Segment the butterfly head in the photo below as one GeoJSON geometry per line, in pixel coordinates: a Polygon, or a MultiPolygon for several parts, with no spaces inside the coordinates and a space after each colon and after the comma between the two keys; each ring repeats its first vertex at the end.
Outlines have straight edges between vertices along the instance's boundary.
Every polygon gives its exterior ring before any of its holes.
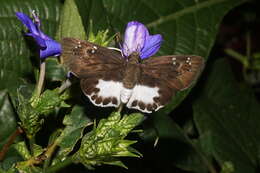
{"type": "Polygon", "coordinates": [[[131,64],[137,64],[141,62],[141,60],[140,53],[136,51],[134,52],[132,52],[127,58],[128,63],[131,64]]]}

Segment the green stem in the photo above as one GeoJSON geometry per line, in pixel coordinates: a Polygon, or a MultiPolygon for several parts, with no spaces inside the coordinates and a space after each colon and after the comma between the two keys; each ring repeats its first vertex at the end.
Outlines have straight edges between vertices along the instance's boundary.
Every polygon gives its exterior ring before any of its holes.
{"type": "Polygon", "coordinates": [[[225,49],[225,53],[226,53],[231,57],[237,60],[241,63],[242,63],[245,68],[247,68],[249,65],[247,59],[248,58],[243,55],[231,49],[225,49]]]}
{"type": "Polygon", "coordinates": [[[121,103],[118,108],[117,111],[117,112],[121,113],[122,110],[124,105],[121,103]]]}
{"type": "Polygon", "coordinates": [[[249,60],[250,62],[251,56],[251,39],[250,32],[247,32],[246,37],[246,53],[247,57],[249,60]]]}
{"type": "Polygon", "coordinates": [[[63,84],[59,87],[59,93],[61,93],[66,89],[71,86],[71,83],[69,79],[66,79],[65,82],[61,83],[63,84]]]}
{"type": "Polygon", "coordinates": [[[35,141],[35,137],[33,136],[34,137],[29,137],[29,144],[31,155],[34,156],[34,147],[35,141]]]}
{"type": "Polygon", "coordinates": [[[71,164],[72,164],[75,159],[73,157],[69,157],[62,162],[58,163],[55,165],[48,168],[45,172],[46,173],[54,173],[63,168],[71,164]]]}
{"type": "Polygon", "coordinates": [[[57,140],[49,147],[48,148],[45,154],[46,158],[47,158],[44,163],[43,167],[44,173],[45,173],[50,163],[52,154],[53,154],[58,145],[58,141],[57,140]]]}
{"type": "Polygon", "coordinates": [[[40,96],[40,95],[42,91],[43,86],[45,77],[45,73],[46,65],[45,61],[43,60],[40,65],[40,71],[39,78],[36,91],[36,95],[39,96],[40,96]]]}

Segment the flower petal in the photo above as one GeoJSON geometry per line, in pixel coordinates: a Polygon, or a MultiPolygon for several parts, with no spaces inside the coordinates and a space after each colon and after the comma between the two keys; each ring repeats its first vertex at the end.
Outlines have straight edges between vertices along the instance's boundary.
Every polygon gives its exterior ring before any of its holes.
{"type": "Polygon", "coordinates": [[[146,35],[148,34],[148,30],[147,29],[143,24],[136,21],[131,21],[133,22],[129,22],[126,28],[125,34],[124,37],[123,50],[122,48],[123,53],[125,56],[129,56],[132,53],[138,51],[136,52],[140,52],[143,49],[145,41],[146,35]]]}
{"type": "Polygon", "coordinates": [[[27,27],[30,32],[31,33],[37,35],[38,35],[38,31],[35,24],[33,22],[26,14],[20,12],[16,12],[16,15],[19,20],[27,27]]]}
{"type": "Polygon", "coordinates": [[[43,49],[42,47],[40,50],[40,58],[46,58],[50,56],[57,56],[61,54],[61,47],[60,43],[57,42],[53,40],[47,40],[45,41],[46,43],[46,48],[43,49]]]}
{"type": "Polygon", "coordinates": [[[157,35],[148,35],[146,38],[144,46],[142,50],[141,51],[140,57],[143,59],[151,56],[155,54],[159,49],[163,40],[162,41],[162,36],[159,34],[155,34],[157,35]]]}
{"type": "Polygon", "coordinates": [[[37,35],[35,35],[31,33],[26,33],[25,35],[33,37],[39,47],[45,49],[47,47],[46,42],[46,40],[45,40],[39,36],[37,35]]]}

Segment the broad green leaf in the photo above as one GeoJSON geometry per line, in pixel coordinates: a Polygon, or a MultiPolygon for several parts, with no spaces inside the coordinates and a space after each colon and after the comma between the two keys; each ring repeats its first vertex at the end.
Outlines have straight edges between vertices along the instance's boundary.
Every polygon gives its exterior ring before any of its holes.
{"type": "Polygon", "coordinates": [[[32,10],[36,10],[37,14],[39,14],[41,21],[41,25],[42,31],[53,38],[55,31],[56,27],[56,23],[59,18],[59,14],[60,0],[46,0],[42,1],[28,0],[12,0],[10,1],[6,0],[4,1],[2,0],[0,7],[0,41],[1,39],[0,48],[0,81],[6,81],[0,83],[0,89],[6,88],[11,91],[13,95],[16,95],[16,89],[22,84],[24,84],[24,79],[29,79],[33,78],[33,70],[32,65],[30,59],[37,63],[37,51],[35,51],[35,47],[34,42],[28,42],[28,40],[21,31],[23,30],[26,31],[20,21],[15,17],[15,12],[23,12],[30,16],[32,11],[32,10]]]}
{"type": "Polygon", "coordinates": [[[79,106],[74,106],[71,113],[66,115],[64,118],[63,123],[63,124],[67,126],[65,128],[58,139],[59,140],[59,144],[57,144],[61,147],[60,152],[61,154],[65,156],[66,155],[73,150],[73,148],[79,139],[81,139],[83,135],[83,131],[85,127],[91,124],[91,123],[90,119],[88,119],[84,112],[84,108],[79,106]]]}
{"type": "Polygon", "coordinates": [[[11,104],[6,90],[1,90],[0,93],[0,150],[1,150],[3,146],[7,141],[11,134],[15,132],[17,124],[14,110],[13,109],[11,104]]]}
{"type": "Polygon", "coordinates": [[[85,31],[80,14],[78,13],[78,9],[74,0],[66,0],[65,2],[62,10],[60,22],[57,34],[56,35],[57,40],[60,40],[65,37],[71,37],[78,38],[84,40],[86,39],[86,35],[85,31]]]}
{"type": "Polygon", "coordinates": [[[57,58],[48,58],[46,61],[46,79],[49,81],[62,81],[66,79],[66,74],[65,70],[62,66],[58,61],[57,58]]]}
{"type": "Polygon", "coordinates": [[[195,121],[199,131],[200,135],[210,132],[211,136],[211,144],[205,145],[205,148],[211,147],[211,153],[223,169],[223,171],[229,162],[228,167],[233,167],[235,173],[253,173],[257,172],[259,164],[260,144],[260,130],[259,126],[260,122],[260,105],[249,87],[238,84],[232,74],[231,68],[225,60],[221,59],[215,63],[204,88],[203,88],[199,98],[193,106],[194,110],[195,121]]]}

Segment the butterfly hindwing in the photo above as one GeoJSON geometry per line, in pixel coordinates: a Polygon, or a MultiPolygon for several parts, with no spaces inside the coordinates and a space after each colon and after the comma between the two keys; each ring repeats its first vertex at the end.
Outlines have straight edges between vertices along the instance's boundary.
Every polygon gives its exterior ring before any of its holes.
{"type": "Polygon", "coordinates": [[[162,107],[166,104],[170,102],[171,98],[174,96],[177,91],[186,89],[195,81],[201,72],[204,66],[204,62],[203,58],[199,56],[187,55],[179,55],[175,56],[174,55],[170,56],[151,57],[144,60],[141,65],[141,76],[138,82],[134,88],[133,93],[127,104],[127,107],[137,109],[144,112],[151,113],[152,111],[156,111],[162,107]]]}
{"type": "Polygon", "coordinates": [[[98,106],[107,107],[111,106],[118,107],[120,103],[120,91],[122,88],[122,84],[123,76],[125,65],[125,61],[122,56],[120,52],[103,47],[89,42],[76,39],[72,38],[64,38],[62,41],[62,50],[63,48],[62,59],[64,65],[74,74],[80,79],[81,88],[84,93],[90,100],[94,104],[98,106]]]}

